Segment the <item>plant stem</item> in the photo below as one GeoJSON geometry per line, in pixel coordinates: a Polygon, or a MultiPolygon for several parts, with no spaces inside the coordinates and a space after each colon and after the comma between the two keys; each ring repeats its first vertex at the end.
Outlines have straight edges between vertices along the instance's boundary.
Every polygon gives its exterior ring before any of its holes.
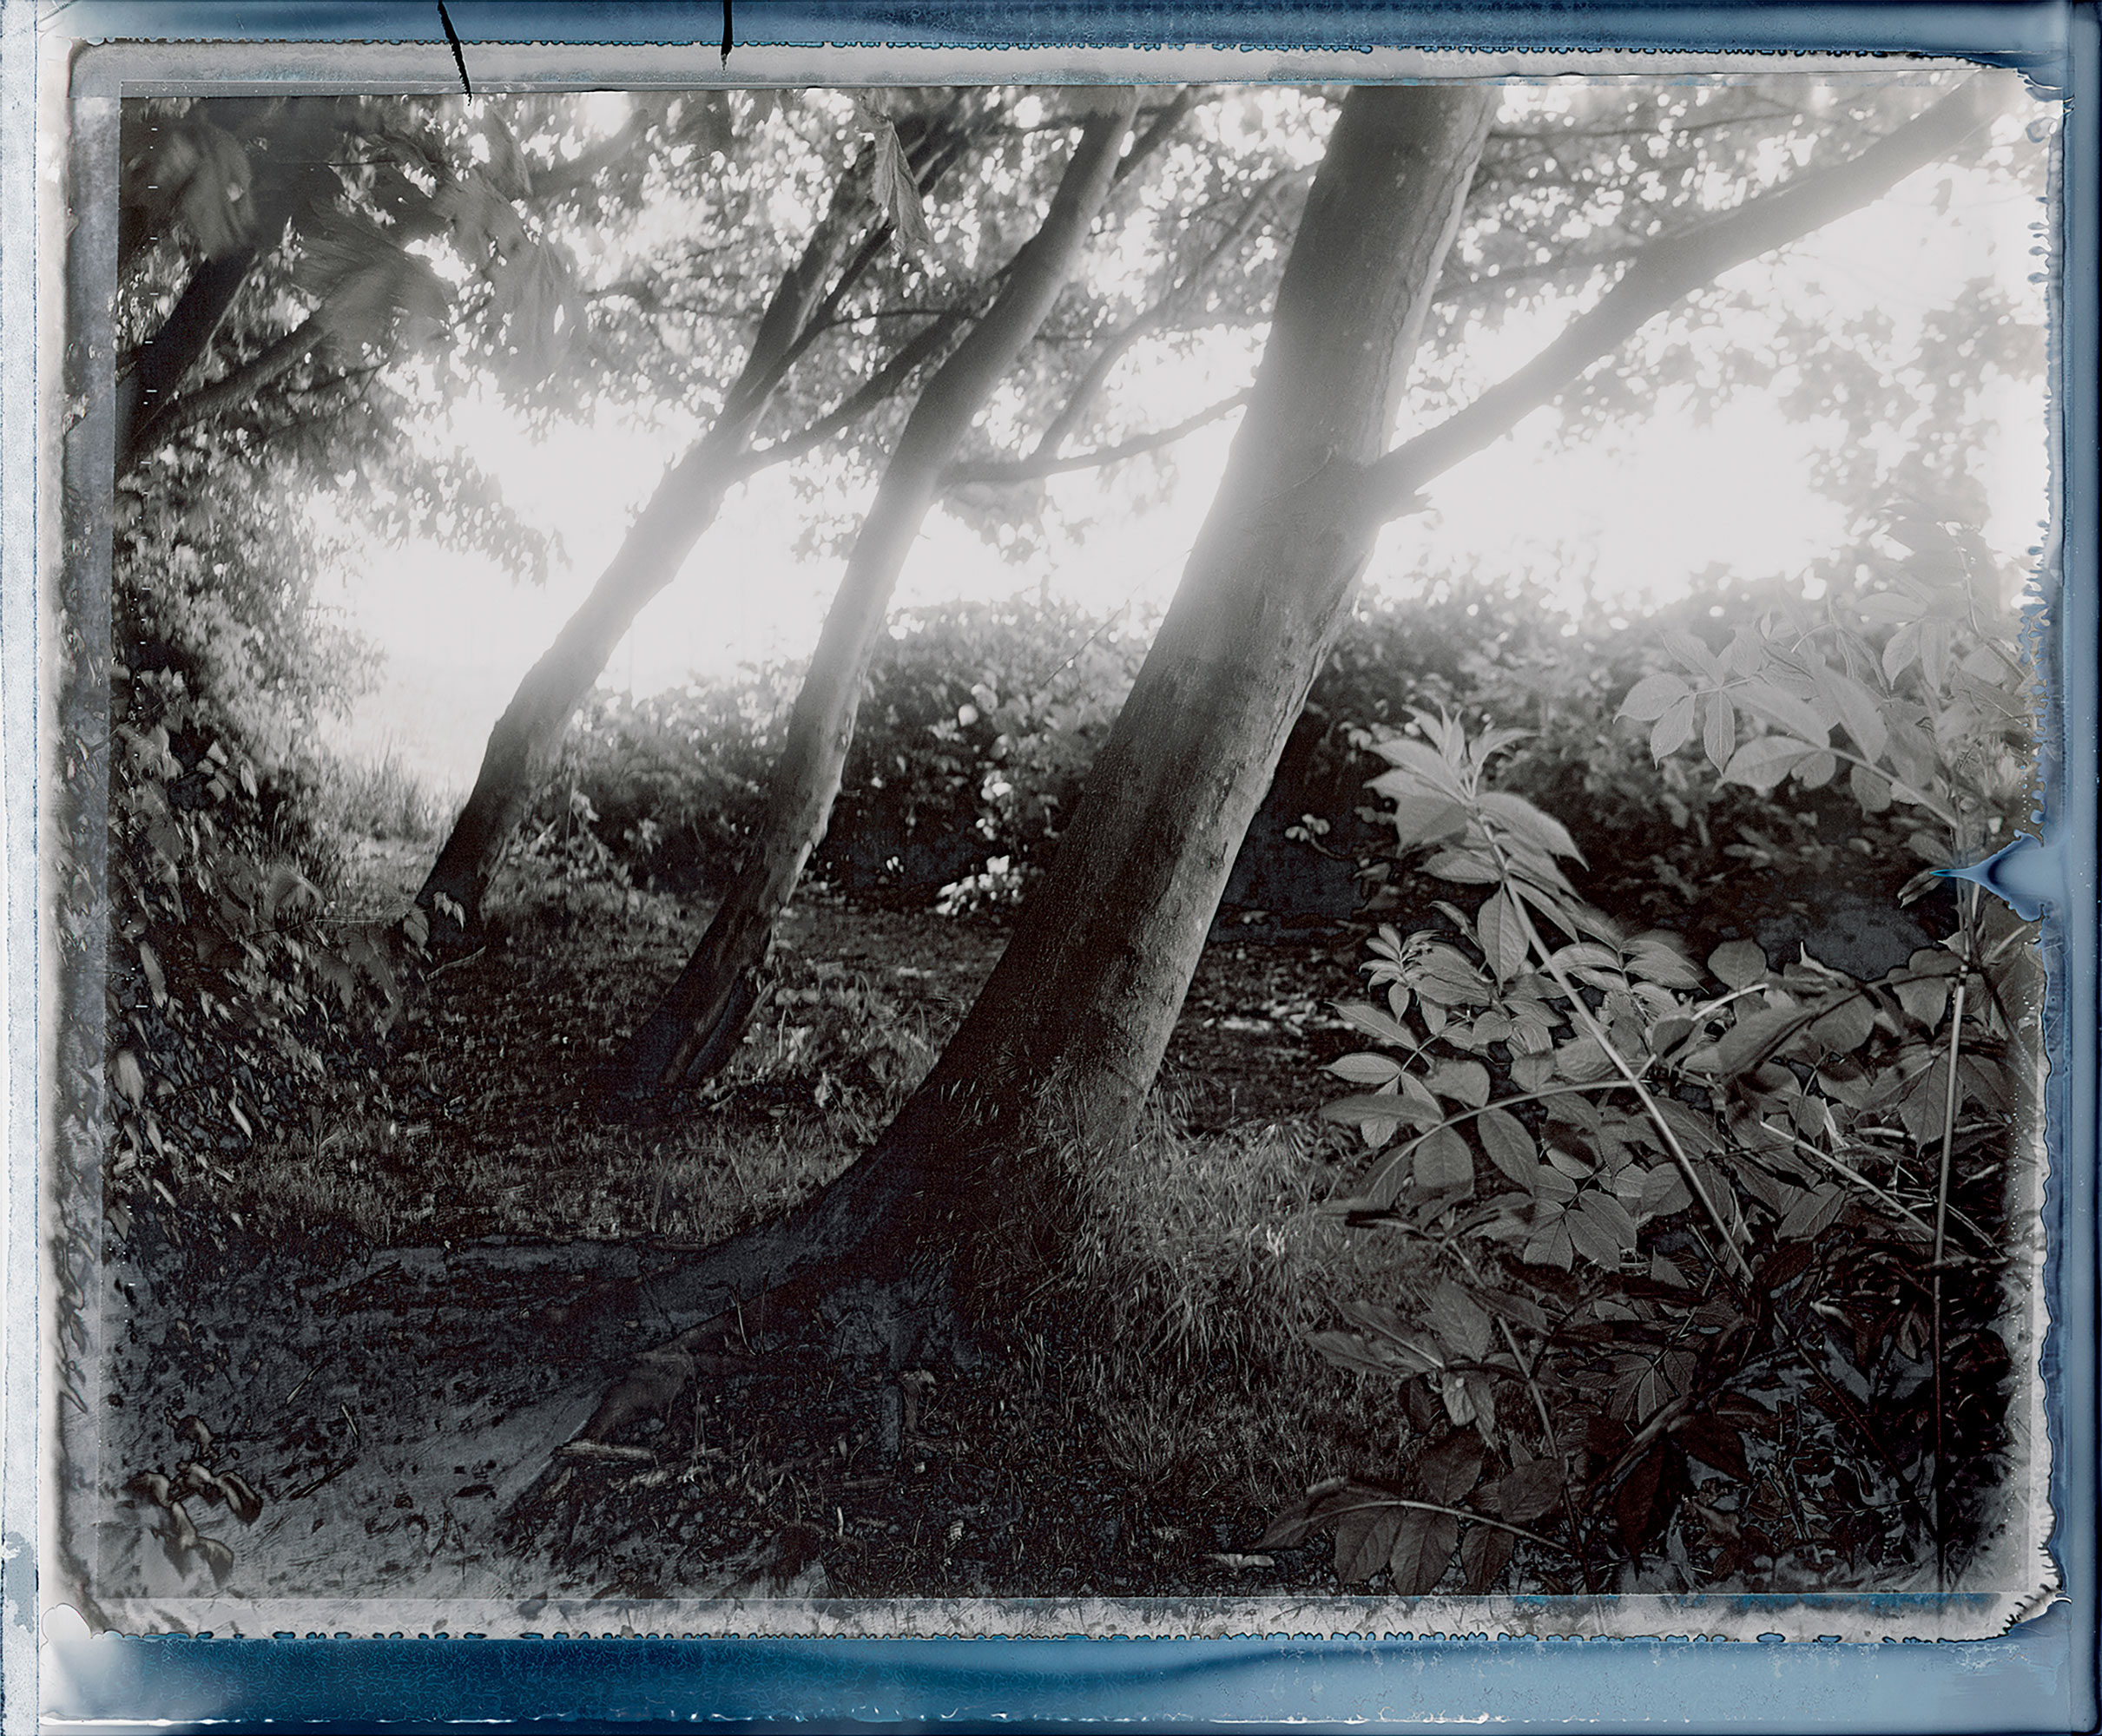
{"type": "Polygon", "coordinates": [[[1574,1559],[1579,1559],[1577,1551],[1529,1529],[1476,1511],[1381,1492],[1367,1500],[1329,1510],[1321,1515],[1322,1521],[1336,1519],[1354,1512],[1394,1507],[1438,1513],[1499,1529],[1574,1559]]]}
{"type": "Polygon", "coordinates": [[[1951,1177],[1954,1132],[1960,1096],[1958,1071],[1961,1026],[1968,986],[1967,976],[1959,979],[1954,997],[1949,1036],[1943,1133],[1937,1187],[1932,1261],[1931,1311],[1934,1391],[1934,1505],[1938,1590],[1946,1590],[1947,1535],[1943,1522],[1942,1499],[1946,1483],[1946,1412],[1944,1380],[1942,1287],[1946,1230],[1951,1177]]]}
{"type": "MultiPolygon", "coordinates": [[[[1619,1052],[1541,937],[1522,898],[1512,896],[1509,900],[1530,945],[1570,1003],[1573,1016],[1598,1045],[1630,1088],[1635,1092],[1648,1118],[1657,1130],[1695,1197],[1714,1225],[1727,1253],[1748,1286],[1754,1282],[1752,1270],[1680,1141],[1638,1073],[1619,1052]]],[[[1484,834],[1506,882],[1512,877],[1511,865],[1490,827],[1483,823],[1484,834]]]]}

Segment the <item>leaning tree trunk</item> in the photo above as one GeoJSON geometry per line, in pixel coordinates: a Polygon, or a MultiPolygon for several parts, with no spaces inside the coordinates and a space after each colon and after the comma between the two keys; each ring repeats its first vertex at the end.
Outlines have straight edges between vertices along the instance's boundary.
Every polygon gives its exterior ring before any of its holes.
{"type": "MultiPolygon", "coordinates": [[[[1159,1065],[1236,852],[1378,529],[1423,483],[1565,387],[1649,318],[1721,271],[1797,239],[1882,193],[1988,122],[1999,103],[1987,80],[1975,80],[1855,157],[1761,196],[1659,247],[1536,360],[1441,425],[1374,458],[1494,105],[1483,90],[1361,88],[1347,100],[1293,247],[1250,411],[1170,612],[1097,764],[1057,858],[977,1003],[931,1075],[874,1146],[808,1204],[653,1280],[649,1301],[665,1315],[700,1322],[629,1365],[581,1433],[603,1442],[636,1414],[666,1404],[702,1367],[730,1306],[777,1290],[821,1286],[889,1299],[894,1360],[914,1323],[894,1305],[958,1263],[1008,1218],[1031,1212],[1059,1146],[1099,1148],[1129,1134],[1159,1065]]],[[[638,1303],[621,1293],[579,1313],[627,1318],[638,1303]]]]}
{"type": "Polygon", "coordinates": [[[491,732],[475,785],[416,898],[438,937],[455,937],[478,924],[482,900],[510,838],[534,798],[571,718],[643,607],[669,584],[748,468],[748,441],[772,393],[793,361],[807,325],[818,308],[868,206],[866,174],[857,170],[844,177],[803,252],[784,274],[762,317],[748,358],[709,431],[664,477],[592,590],[525,676],[491,732]]]}
{"type": "Polygon", "coordinates": [[[840,783],[868,665],[899,572],[942,484],[943,472],[989,395],[1038,329],[1069,279],[1112,181],[1138,98],[1133,90],[1117,93],[1085,125],[1040,230],[1015,258],[994,306],[931,379],[906,424],[856,542],[794,708],[759,833],[701,942],[667,995],[602,1075],[599,1088],[610,1096],[633,1098],[676,1088],[716,1071],[732,1054],[756,999],[756,978],[768,951],[774,926],[825,831],[840,783]]]}
{"type": "Polygon", "coordinates": [[[1003,958],[936,1068],[876,1144],[804,1208],[722,1245],[678,1273],[653,1281],[652,1300],[668,1314],[702,1322],[633,1364],[583,1431],[601,1441],[690,1379],[722,1310],[774,1288],[867,1280],[895,1334],[912,1330],[899,1307],[1022,1203],[1060,1147],[1100,1145],[1129,1134],[1157,1069],[1236,854],[1377,533],[1359,483],[1380,449],[1498,99],[1488,89],[1421,86],[1357,89],[1346,99],[1292,249],[1249,415],[1170,611],[1096,765],[1049,875],[1028,903],[1003,958]]]}

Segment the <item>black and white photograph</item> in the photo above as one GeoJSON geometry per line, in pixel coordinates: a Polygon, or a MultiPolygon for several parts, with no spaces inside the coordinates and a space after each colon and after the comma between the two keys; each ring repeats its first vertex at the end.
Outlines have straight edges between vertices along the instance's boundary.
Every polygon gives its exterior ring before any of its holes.
{"type": "Polygon", "coordinates": [[[1248,66],[1009,82],[998,60],[856,77],[851,56],[781,74],[709,53],[680,84],[213,89],[58,104],[63,255],[47,280],[65,362],[46,411],[63,474],[44,616],[46,1595],[120,1633],[1506,1634],[1967,1639],[2004,1633],[2051,1601],[2046,963],[2038,908],[1980,867],[2033,847],[2053,766],[2051,280],[2060,108],[2012,70],[1925,56],[1425,56],[1407,74],[1248,66]]]}

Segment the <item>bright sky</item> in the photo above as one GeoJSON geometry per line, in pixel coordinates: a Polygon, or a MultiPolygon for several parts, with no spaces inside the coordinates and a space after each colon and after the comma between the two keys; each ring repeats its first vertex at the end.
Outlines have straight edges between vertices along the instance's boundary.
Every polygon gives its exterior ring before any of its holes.
{"type": "MultiPolygon", "coordinates": [[[[1843,514],[1811,488],[1808,463],[1821,431],[1789,423],[1769,400],[1747,393],[1703,427],[1681,411],[1565,454],[1553,448],[1554,411],[1536,412],[1504,441],[1455,468],[1430,490],[1434,512],[1389,527],[1370,582],[1450,569],[1558,575],[1566,598],[1634,614],[1718,562],[1749,577],[1794,571],[1841,541],[1843,514]]],[[[392,752],[433,783],[464,787],[472,778],[487,732],[521,676],[585,594],[675,452],[619,421],[558,428],[537,443],[504,411],[479,403],[458,412],[458,432],[502,481],[508,498],[529,518],[559,531],[570,559],[543,589],[516,585],[488,563],[431,545],[376,551],[369,568],[344,575],[339,602],[389,659],[384,686],[361,704],[339,747],[359,756],[392,752]]],[[[734,496],[677,582],[646,609],[609,665],[606,684],[645,694],[751,660],[803,654],[814,641],[840,564],[794,559],[795,503],[785,477],[771,473],[734,496]]],[[[1233,422],[1192,435],[1174,450],[1174,484],[1156,504],[1135,506],[1130,484],[1084,473],[1053,484],[1068,516],[1093,522],[1083,538],[1023,566],[1005,562],[955,520],[933,513],[899,584],[899,605],[1011,595],[1039,582],[1094,609],[1166,605],[1223,467],[1233,422]]],[[[1972,176],[1957,175],[1946,210],[1934,209],[1939,170],[1929,170],[1774,263],[1755,262],[1730,280],[1769,299],[1802,295],[1815,283],[1847,311],[1879,305],[1903,331],[1978,276],[2019,286],[2041,267],[2033,210],[1972,176]]],[[[2046,477],[2041,385],[1995,404],[2001,429],[1986,464],[1994,515],[1985,531],[1998,552],[2016,556],[2040,542],[2046,477]]],[[[1120,385],[1143,404],[1176,407],[1137,420],[1165,423],[1223,394],[1227,358],[1131,372],[1120,385]]],[[[1482,358],[1485,376],[1501,377],[1545,341],[1552,326],[1512,321],[1482,358]]]]}

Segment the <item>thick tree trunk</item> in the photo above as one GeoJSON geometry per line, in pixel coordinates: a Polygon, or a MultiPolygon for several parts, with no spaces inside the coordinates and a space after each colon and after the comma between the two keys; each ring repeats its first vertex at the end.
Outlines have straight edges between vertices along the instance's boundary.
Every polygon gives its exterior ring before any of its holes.
{"type": "MultiPolygon", "coordinates": [[[[1295,240],[1249,412],[1176,600],[1097,765],[1048,878],[1026,906],[1005,955],[934,1070],[877,1143],[809,1206],[714,1251],[654,1293],[674,1318],[702,1318],[768,1288],[843,1272],[891,1284],[952,1253],[1031,1190],[1008,1185],[1058,1146],[1128,1134],[1157,1069],[1241,840],[1370,549],[1377,522],[1356,508],[1359,478],[1379,453],[1494,108],[1495,93],[1482,89],[1366,87],[1347,99],[1295,240]]],[[[675,1357],[636,1368],[587,1431],[603,1439],[676,1375],[675,1357]]],[[[690,1352],[710,1329],[706,1320],[673,1350],[690,1352]]]]}
{"type": "Polygon", "coordinates": [[[766,404],[798,350],[799,340],[826,294],[867,208],[866,174],[858,170],[842,178],[825,215],[768,302],[745,364],[709,432],[663,478],[605,571],[547,651],[530,668],[492,731],[473,788],[417,897],[438,938],[454,938],[478,924],[483,897],[511,834],[537,792],[570,720],[642,608],[670,582],[716,516],[729,489],[748,471],[748,444],[766,404]]]}
{"type": "Polygon", "coordinates": [[[958,446],[992,391],[1035,333],[1071,275],[1116,172],[1122,141],[1137,106],[1134,91],[1087,122],[1040,230],[1015,259],[994,306],[930,381],[906,424],[854,547],[794,708],[759,835],[705,935],[667,995],[599,1081],[607,1095],[636,1098],[706,1075],[728,1060],[756,998],[755,978],[767,957],[774,925],[824,833],[840,786],[867,668],[894,586],[958,446]]]}
{"type": "MultiPolygon", "coordinates": [[[[1174,605],[1101,756],[1057,859],[970,1015],[930,1075],[876,1144],[806,1207],[723,1244],[651,1287],[653,1304],[695,1326],[629,1366],[582,1433],[604,1441],[637,1414],[666,1404],[701,1367],[731,1305],[803,1286],[925,1301],[933,1274],[1002,1246],[999,1230],[1039,1209],[1060,1148],[1098,1149],[1129,1135],[1172,1029],[1232,861],[1377,530],[1419,483],[1482,442],[1482,418],[1459,412],[1460,439],[1437,429],[1380,457],[1379,446],[1494,106],[1490,92],[1423,89],[1359,89],[1347,101],[1295,242],[1253,403],[1174,605]]],[[[1713,271],[1794,239],[1879,193],[1990,119],[1992,94],[1967,87],[1858,157],[1791,186],[1777,225],[1768,196],[1710,226],[1697,245],[1713,271]]],[[[1553,365],[1520,370],[1523,390],[1487,393],[1505,428],[1624,339],[1655,288],[1645,273],[1583,321],[1587,343],[1552,345],[1553,365]]],[[[1696,287],[1671,260],[1679,294],[1696,287]]]]}

